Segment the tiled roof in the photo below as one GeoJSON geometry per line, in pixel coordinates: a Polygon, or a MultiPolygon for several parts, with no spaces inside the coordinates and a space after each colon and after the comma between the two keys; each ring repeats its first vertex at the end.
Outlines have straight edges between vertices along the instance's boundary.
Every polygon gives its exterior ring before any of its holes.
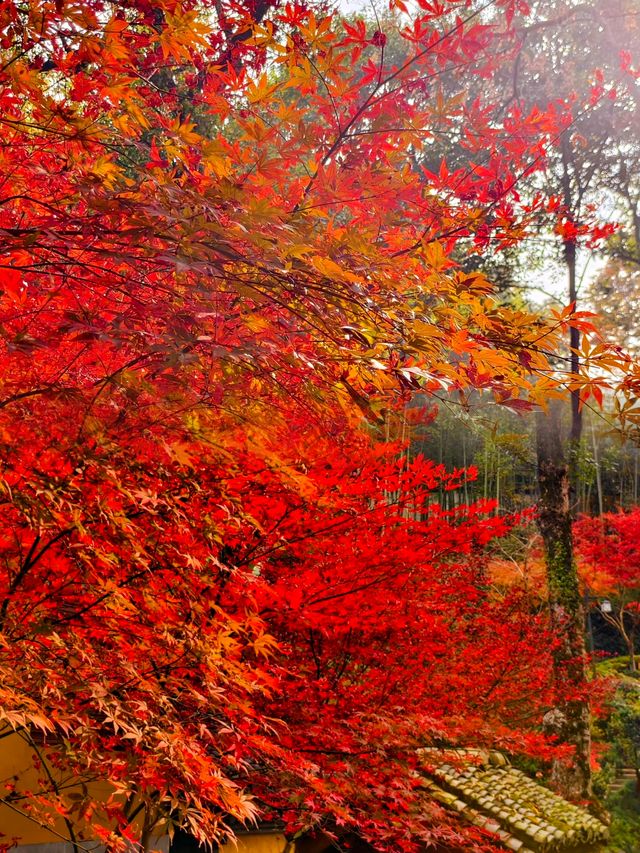
{"type": "Polygon", "coordinates": [[[448,751],[446,755],[447,763],[443,763],[443,750],[422,750],[425,763],[425,787],[431,796],[466,819],[496,836],[496,841],[506,849],[526,853],[548,853],[596,850],[608,837],[607,827],[589,813],[550,791],[510,765],[502,753],[471,750],[448,751]]]}

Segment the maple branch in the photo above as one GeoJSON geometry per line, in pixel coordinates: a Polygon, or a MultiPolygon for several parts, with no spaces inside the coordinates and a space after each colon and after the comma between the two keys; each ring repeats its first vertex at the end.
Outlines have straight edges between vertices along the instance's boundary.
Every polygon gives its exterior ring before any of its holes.
{"type": "MultiPolygon", "coordinates": [[[[38,757],[40,764],[43,768],[54,792],[56,795],[60,795],[60,789],[50,769],[46,759],[35,742],[29,730],[23,729],[25,736],[28,743],[38,757]]],[[[79,849],[84,849],[78,844],[78,840],[72,823],[67,815],[62,815],[72,847],[73,853],[79,853],[79,849]]]]}
{"type": "MultiPolygon", "coordinates": [[[[43,387],[29,390],[30,391],[19,392],[5,399],[0,401],[0,409],[4,408],[23,399],[48,393],[54,392],[54,388],[52,386],[43,387]]],[[[59,391],[63,389],[55,389],[59,391]]]]}
{"type": "Polygon", "coordinates": [[[40,536],[36,535],[33,540],[26,556],[22,562],[19,570],[9,584],[7,595],[4,599],[0,608],[0,627],[1,629],[4,625],[10,600],[13,594],[25,578],[29,570],[37,561],[40,557],[34,557],[35,551],[41,540],[40,536]]]}
{"type": "MultiPolygon", "coordinates": [[[[524,167],[520,171],[509,184],[505,186],[495,200],[485,208],[485,215],[493,211],[498,205],[538,163],[542,162],[546,155],[542,153],[535,157],[524,167]]],[[[430,226],[426,227],[418,239],[408,247],[394,252],[391,257],[395,258],[410,254],[421,247],[425,238],[429,231],[430,226]]],[[[569,123],[550,140],[550,144],[555,144],[563,138],[569,129],[575,125],[589,111],[590,107],[586,107],[582,112],[575,115],[569,123]]],[[[431,244],[468,230],[469,226],[467,222],[443,232],[429,239],[428,243],[431,244]]],[[[480,161],[464,174],[465,179],[476,173],[483,163],[482,157],[480,161]]],[[[461,177],[455,186],[451,190],[452,194],[461,185],[463,178],[461,177]]],[[[489,155],[487,152],[484,162],[489,155]]]]}
{"type": "Polygon", "coordinates": [[[320,680],[321,676],[321,664],[315,645],[315,633],[313,628],[309,628],[309,642],[310,646],[316,669],[316,680],[320,680]]]}
{"type": "MultiPolygon", "coordinates": [[[[50,620],[50,624],[56,627],[76,620],[90,611],[115,594],[116,590],[111,590],[104,593],[83,607],[63,617],[50,620]]],[[[125,588],[138,579],[147,575],[150,570],[146,567],[138,572],[131,573],[129,576],[118,582],[117,589],[125,588]]],[[[164,570],[160,567],[156,567],[160,571],[164,570]]]]}
{"type": "MultiPolygon", "coordinates": [[[[354,514],[330,523],[313,531],[308,531],[304,534],[297,537],[291,537],[284,543],[280,543],[260,553],[258,559],[262,559],[269,555],[293,544],[320,536],[328,532],[355,524],[364,517],[377,512],[383,512],[393,507],[407,507],[412,508],[417,498],[416,493],[386,501],[383,505],[376,505],[360,511],[354,514]]],[[[422,492],[420,496],[424,502],[434,489],[422,492]]],[[[246,558],[238,562],[238,566],[246,565],[248,561],[246,558]]],[[[250,553],[255,554],[255,549],[250,553]]]]}
{"type": "MultiPolygon", "coordinates": [[[[30,203],[50,211],[59,217],[64,217],[63,212],[58,208],[36,197],[22,193],[17,193],[0,199],[0,205],[3,205],[14,200],[24,200],[30,203]]],[[[24,229],[2,228],[0,230],[17,236],[18,234],[25,233],[24,229]]],[[[28,229],[26,233],[32,233],[39,229],[28,229]]]]}
{"type": "MultiPolygon", "coordinates": [[[[75,390],[81,390],[72,386],[56,387],[53,382],[51,385],[17,393],[6,398],[0,401],[0,410],[23,399],[44,394],[63,394],[75,390]]],[[[149,353],[145,353],[133,358],[110,373],[105,376],[93,381],[89,387],[101,389],[107,385],[123,372],[138,364],[148,360],[153,356],[149,353]]]]}
{"type": "MultiPolygon", "coordinates": [[[[49,823],[44,823],[33,816],[28,812],[18,808],[11,800],[10,796],[0,799],[0,803],[4,806],[17,813],[22,817],[35,824],[49,833],[56,836],[64,842],[69,842],[69,837],[66,837],[53,828],[49,823]]],[[[85,851],[85,853],[93,853],[95,846],[88,847],[76,841],[76,848],[85,851]]]]}
{"type": "Polygon", "coordinates": [[[378,750],[374,748],[358,750],[334,749],[329,749],[305,747],[297,746],[297,750],[302,753],[347,756],[355,757],[365,755],[377,754],[378,750]]]}
{"type": "Polygon", "coordinates": [[[451,29],[442,34],[439,38],[402,65],[381,82],[377,83],[362,104],[341,130],[334,141],[321,159],[318,167],[303,190],[300,199],[294,206],[291,212],[293,214],[299,212],[302,203],[306,198],[319,174],[319,168],[325,165],[342,144],[349,130],[355,125],[374,102],[375,96],[382,86],[386,86],[393,80],[414,64],[428,54],[496,2],[498,0],[490,0],[470,14],[465,19],[461,19],[451,29]]]}

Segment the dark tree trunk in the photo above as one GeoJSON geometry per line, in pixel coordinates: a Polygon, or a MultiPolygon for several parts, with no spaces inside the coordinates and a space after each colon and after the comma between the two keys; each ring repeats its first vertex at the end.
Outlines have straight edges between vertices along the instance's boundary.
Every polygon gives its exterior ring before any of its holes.
{"type": "Polygon", "coordinates": [[[575,747],[575,758],[573,766],[569,768],[556,761],[552,771],[552,782],[563,795],[575,799],[589,797],[591,793],[589,713],[587,703],[579,699],[564,701],[563,696],[567,687],[570,693],[584,692],[586,684],[584,626],[584,615],[576,569],[573,557],[569,469],[565,456],[561,425],[561,403],[552,402],[547,413],[537,412],[537,447],[539,490],[539,525],[543,540],[546,558],[551,622],[562,640],[554,654],[554,677],[558,690],[556,707],[545,716],[545,726],[562,741],[575,747]]]}
{"type": "MultiPolygon", "coordinates": [[[[565,432],[562,425],[562,402],[552,401],[548,413],[537,412],[537,445],[539,496],[539,525],[544,543],[551,622],[561,641],[554,653],[554,677],[557,687],[556,707],[545,716],[545,725],[563,742],[575,747],[574,765],[569,768],[557,761],[552,770],[552,783],[564,796],[575,799],[591,797],[590,744],[590,725],[588,702],[580,696],[586,693],[584,611],[573,554],[572,524],[578,483],[578,465],[583,424],[579,390],[570,391],[570,424],[565,432]],[[563,698],[567,694],[575,696],[570,701],[563,698]]],[[[570,137],[565,133],[561,145],[561,182],[565,214],[574,224],[581,204],[580,193],[574,198],[572,179],[572,154],[570,137]]],[[[577,247],[574,235],[568,235],[563,245],[568,281],[569,302],[575,305],[578,296],[577,267],[577,247]]],[[[581,335],[579,329],[571,328],[569,332],[570,374],[579,374],[581,335]]]]}
{"type": "Polygon", "coordinates": [[[630,671],[636,673],[637,669],[635,654],[635,620],[633,620],[628,635],[628,643],[627,641],[629,659],[630,671]]]}
{"type": "Polygon", "coordinates": [[[219,849],[218,845],[206,846],[201,844],[191,835],[187,831],[178,828],[175,831],[169,847],[169,853],[216,853],[219,849]]]}
{"type": "MultiPolygon", "coordinates": [[[[570,390],[570,399],[571,417],[568,448],[569,476],[573,497],[577,494],[580,445],[582,436],[583,420],[579,389],[570,390]]],[[[574,210],[580,207],[580,200],[576,200],[572,191],[571,170],[572,153],[570,138],[565,134],[562,139],[561,155],[562,167],[561,183],[566,214],[572,224],[576,224],[574,210]]],[[[577,307],[578,292],[577,269],[577,243],[573,235],[563,241],[564,259],[567,271],[567,287],[569,303],[577,307]]],[[[580,370],[580,356],[581,334],[579,329],[571,327],[569,331],[570,363],[570,374],[577,376],[580,370]]],[[[571,512],[575,512],[575,501],[571,501],[571,512]]]]}

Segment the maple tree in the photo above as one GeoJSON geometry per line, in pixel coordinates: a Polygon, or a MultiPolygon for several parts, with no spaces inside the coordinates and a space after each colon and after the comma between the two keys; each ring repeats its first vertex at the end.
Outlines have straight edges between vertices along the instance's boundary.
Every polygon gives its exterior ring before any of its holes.
{"type": "MultiPolygon", "coordinates": [[[[493,49],[513,23],[513,3],[491,28],[481,22],[481,10],[429,3],[399,31],[410,52],[400,66],[385,63],[386,34],[301,4],[37,0],[0,7],[2,227],[0,455],[3,517],[0,607],[2,736],[20,735],[34,752],[40,790],[8,789],[3,802],[45,824],[59,815],[72,842],[81,819],[114,850],[133,839],[146,847],[157,828],[180,824],[202,841],[225,836],[231,818],[246,820],[274,809],[290,828],[347,826],[378,845],[410,846],[423,839],[475,844],[479,837],[423,802],[416,787],[415,746],[483,741],[539,755],[549,754],[535,727],[549,698],[546,659],[537,652],[544,627],[516,594],[496,601],[487,592],[479,547],[507,528],[485,504],[447,513],[430,504],[430,492],[461,481],[423,460],[405,463],[394,445],[377,448],[361,430],[365,418],[374,430],[418,388],[430,394],[488,388],[500,403],[519,411],[558,391],[547,360],[569,326],[590,330],[590,320],[570,307],[549,319],[497,305],[482,274],[465,272],[449,257],[456,245],[511,245],[526,236],[527,224],[555,201],[518,199],[518,179],[537,165],[567,119],[562,108],[494,111],[488,102],[444,98],[437,88],[441,74],[490,76],[501,59],[493,49]],[[463,126],[469,167],[417,170],[408,156],[447,131],[453,118],[463,126]],[[81,799],[68,794],[69,777],[86,783],[81,799]],[[95,780],[109,781],[109,794],[91,793],[95,780]],[[531,685],[523,713],[522,672],[531,685]]],[[[572,383],[592,394],[605,380],[587,376],[588,357],[572,383]]],[[[596,348],[591,362],[613,358],[610,351],[596,348]]]]}
{"type": "MultiPolygon", "coordinates": [[[[359,834],[378,844],[456,838],[431,804],[425,802],[414,775],[419,747],[435,743],[490,743],[545,756],[549,753],[536,728],[550,695],[549,662],[533,653],[542,636],[548,636],[545,616],[531,617],[528,600],[517,588],[504,598],[496,598],[490,591],[481,548],[513,523],[495,516],[492,502],[446,511],[432,501],[437,487],[456,488],[463,473],[445,474],[443,468],[419,457],[408,465],[389,447],[368,447],[353,435],[346,455],[320,456],[311,473],[318,489],[312,500],[314,520],[310,521],[307,507],[300,507],[305,536],[288,535],[276,565],[261,564],[261,574],[268,580],[267,601],[275,600],[269,622],[275,636],[285,645],[295,665],[284,676],[284,701],[278,710],[289,727],[282,745],[313,760],[321,772],[312,789],[292,800],[289,785],[269,779],[266,801],[282,809],[295,828],[303,818],[307,825],[357,826],[359,834]],[[415,814],[408,823],[401,810],[415,814]]],[[[292,513],[286,523],[299,523],[292,513]]]]}
{"type": "MultiPolygon", "coordinates": [[[[485,743],[544,756],[548,750],[535,728],[549,700],[549,661],[536,650],[546,630],[543,618],[533,619],[518,592],[497,601],[488,592],[481,555],[482,545],[508,528],[488,504],[446,512],[431,502],[434,488],[455,486],[461,478],[421,459],[406,467],[395,446],[372,447],[368,438],[339,424],[339,442],[301,424],[293,435],[286,424],[273,435],[273,448],[285,437],[292,457],[288,468],[269,446],[253,452],[242,432],[222,450],[195,438],[179,458],[144,439],[127,444],[127,481],[113,445],[96,444],[80,469],[63,474],[41,494],[40,538],[33,540],[33,522],[20,510],[30,487],[16,475],[7,478],[16,502],[3,548],[6,558],[23,559],[24,570],[4,602],[3,707],[5,725],[20,730],[46,765],[88,785],[84,798],[46,780],[32,802],[21,788],[13,802],[33,817],[59,813],[69,822],[90,819],[93,831],[114,845],[140,831],[132,822],[144,810],[143,834],[175,821],[203,839],[224,832],[228,815],[247,819],[256,808],[280,811],[293,832],[301,826],[354,827],[373,841],[462,838],[420,795],[415,779],[416,747],[433,743],[485,743]],[[105,805],[90,795],[91,782],[107,777],[114,790],[105,805]],[[82,483],[82,510],[73,498],[82,483]]],[[[33,441],[33,453],[43,459],[49,451],[33,441]]]]}
{"type": "Polygon", "coordinates": [[[640,510],[635,508],[628,512],[611,512],[597,517],[583,516],[574,523],[577,556],[580,562],[582,578],[592,592],[607,599],[609,607],[601,605],[600,610],[603,619],[615,628],[627,647],[631,671],[637,670],[635,654],[636,633],[640,623],[640,573],[638,569],[640,558],[638,535],[640,520],[640,510]]]}

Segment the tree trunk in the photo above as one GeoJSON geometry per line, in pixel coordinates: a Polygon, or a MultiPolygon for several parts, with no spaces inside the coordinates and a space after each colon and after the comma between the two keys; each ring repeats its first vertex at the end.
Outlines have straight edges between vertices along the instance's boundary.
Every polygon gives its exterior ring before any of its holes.
{"type": "Polygon", "coordinates": [[[169,853],[216,853],[219,849],[218,845],[206,846],[200,843],[191,835],[186,830],[180,829],[175,829],[169,848],[169,853]]]}
{"type": "Polygon", "coordinates": [[[635,626],[632,621],[631,629],[628,634],[628,649],[629,657],[630,671],[635,673],[637,670],[635,654],[635,626]]]}
{"type": "MultiPolygon", "coordinates": [[[[544,544],[551,624],[561,641],[554,652],[554,677],[557,690],[556,707],[545,716],[544,725],[561,741],[575,748],[574,764],[570,767],[555,761],[552,771],[552,783],[559,792],[570,799],[590,798],[591,794],[590,747],[590,725],[588,703],[579,696],[586,693],[584,614],[573,553],[572,524],[573,507],[571,497],[577,493],[580,446],[583,422],[579,389],[570,390],[570,422],[567,436],[562,434],[562,402],[550,402],[548,413],[537,412],[537,443],[539,502],[539,525],[544,544]],[[573,695],[574,699],[565,699],[566,694],[573,695]]],[[[561,178],[565,214],[570,221],[575,221],[581,200],[573,196],[571,176],[571,144],[569,136],[564,134],[561,146],[562,173],[561,178]]],[[[568,278],[569,303],[577,303],[577,247],[575,238],[572,234],[563,242],[564,256],[568,278]]],[[[572,326],[569,331],[570,373],[577,376],[580,369],[580,331],[572,326]]]]}
{"type": "Polygon", "coordinates": [[[584,616],[576,569],[573,558],[569,471],[563,448],[560,403],[552,402],[547,413],[537,412],[537,441],[539,496],[539,526],[543,539],[546,559],[551,623],[562,641],[554,653],[554,677],[558,692],[556,707],[545,716],[545,726],[562,741],[575,747],[574,766],[568,767],[556,761],[552,769],[552,783],[564,796],[576,799],[591,797],[589,710],[586,703],[580,699],[564,700],[565,693],[584,692],[586,685],[584,627],[584,616]]]}
{"type": "Polygon", "coordinates": [[[592,422],[591,426],[592,440],[594,459],[598,506],[598,513],[601,517],[604,513],[604,503],[603,496],[602,479],[598,449],[594,425],[592,422]]]}
{"type": "MultiPolygon", "coordinates": [[[[579,206],[579,201],[573,198],[571,182],[571,144],[569,136],[565,133],[562,139],[561,147],[563,200],[567,217],[570,221],[574,222],[575,208],[579,206]]],[[[575,237],[571,236],[563,241],[564,259],[567,270],[569,303],[577,307],[578,290],[577,273],[577,247],[575,237]]],[[[570,392],[571,414],[570,436],[569,437],[571,457],[578,453],[582,432],[582,414],[579,389],[575,389],[570,392]]],[[[580,359],[579,352],[581,340],[580,330],[572,326],[569,331],[570,359],[570,369],[572,374],[578,375],[580,367],[580,359]]]]}

